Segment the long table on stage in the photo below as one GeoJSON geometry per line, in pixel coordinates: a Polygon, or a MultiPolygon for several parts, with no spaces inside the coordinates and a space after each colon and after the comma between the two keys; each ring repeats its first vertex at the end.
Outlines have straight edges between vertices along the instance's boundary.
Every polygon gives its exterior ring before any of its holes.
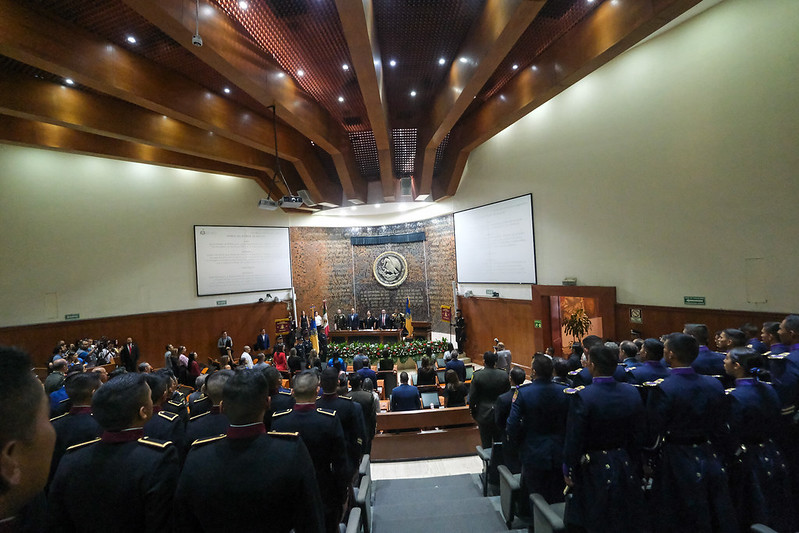
{"type": "Polygon", "coordinates": [[[343,343],[360,342],[369,343],[392,344],[398,343],[402,341],[401,330],[392,329],[390,330],[340,330],[330,331],[328,337],[331,343],[343,343]]]}

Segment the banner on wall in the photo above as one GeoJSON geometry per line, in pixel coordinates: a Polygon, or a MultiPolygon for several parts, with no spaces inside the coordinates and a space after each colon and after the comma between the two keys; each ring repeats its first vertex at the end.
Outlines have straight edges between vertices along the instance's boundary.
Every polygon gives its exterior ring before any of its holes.
{"type": "Polygon", "coordinates": [[[290,333],[290,319],[285,318],[283,319],[275,319],[275,330],[277,335],[282,335],[290,333]]]}
{"type": "Polygon", "coordinates": [[[451,310],[451,306],[446,305],[442,305],[441,308],[441,315],[442,321],[449,323],[451,322],[451,316],[452,318],[451,310]]]}

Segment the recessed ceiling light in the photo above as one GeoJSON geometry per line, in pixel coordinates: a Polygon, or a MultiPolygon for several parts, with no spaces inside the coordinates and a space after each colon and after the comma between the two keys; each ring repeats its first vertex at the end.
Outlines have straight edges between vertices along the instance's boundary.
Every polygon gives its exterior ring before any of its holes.
{"type": "Polygon", "coordinates": [[[127,42],[131,44],[135,44],[137,43],[137,39],[133,36],[132,35],[128,35],[126,38],[127,42]]]}
{"type": "Polygon", "coordinates": [[[396,66],[397,62],[395,61],[397,60],[391,59],[389,63],[392,67],[396,66]]]}
{"type": "Polygon", "coordinates": [[[223,89],[224,93],[229,94],[231,93],[231,89],[227,87],[226,87],[223,89]]]}
{"type": "Polygon", "coordinates": [[[284,72],[280,72],[277,74],[278,78],[283,78],[285,77],[285,73],[284,72]]]}
{"type": "Polygon", "coordinates": [[[518,65],[516,64],[515,63],[512,67],[513,70],[517,70],[518,69],[518,65]]]}
{"type": "Polygon", "coordinates": [[[345,63],[345,64],[342,65],[342,69],[345,71],[348,71],[349,69],[349,65],[345,63]]]}
{"type": "Polygon", "coordinates": [[[313,142],[312,140],[310,141],[312,146],[315,146],[314,140],[313,142]]]}
{"type": "Polygon", "coordinates": [[[446,62],[445,58],[442,57],[441,59],[440,57],[438,61],[439,65],[444,65],[446,62]]]}
{"type": "Polygon", "coordinates": [[[343,96],[339,96],[338,99],[339,102],[342,103],[344,102],[344,98],[343,96]]]}
{"type": "Polygon", "coordinates": [[[468,62],[468,58],[466,57],[462,57],[458,60],[462,63],[466,63],[468,62]]]}
{"type": "Polygon", "coordinates": [[[67,85],[74,85],[75,83],[71,78],[67,78],[64,80],[67,85]]]}
{"type": "Polygon", "coordinates": [[[300,69],[297,70],[297,74],[299,77],[303,77],[305,73],[304,70],[300,69]]]}
{"type": "Polygon", "coordinates": [[[530,68],[534,71],[537,71],[538,69],[539,68],[535,65],[534,65],[530,68]]]}
{"type": "Polygon", "coordinates": [[[243,10],[247,10],[249,6],[248,2],[243,0],[240,0],[238,4],[241,9],[243,10]]]}
{"type": "Polygon", "coordinates": [[[410,96],[412,97],[415,97],[417,94],[415,90],[413,90],[410,92],[410,96]]]}

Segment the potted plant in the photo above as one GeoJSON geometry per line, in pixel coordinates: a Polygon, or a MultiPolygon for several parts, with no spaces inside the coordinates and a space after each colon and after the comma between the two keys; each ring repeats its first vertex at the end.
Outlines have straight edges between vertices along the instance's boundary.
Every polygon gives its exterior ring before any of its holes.
{"type": "Polygon", "coordinates": [[[566,333],[573,336],[575,341],[579,342],[586,333],[590,330],[591,322],[584,309],[582,308],[577,308],[563,320],[562,324],[566,333]]]}

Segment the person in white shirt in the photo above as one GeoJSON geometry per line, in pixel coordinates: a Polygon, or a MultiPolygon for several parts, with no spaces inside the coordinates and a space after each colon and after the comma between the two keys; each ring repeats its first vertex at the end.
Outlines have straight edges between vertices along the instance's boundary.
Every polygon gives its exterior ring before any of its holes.
{"type": "Polygon", "coordinates": [[[252,369],[254,366],[252,358],[250,354],[251,350],[250,346],[244,346],[244,350],[240,357],[239,362],[239,366],[245,366],[249,369],[252,369]]]}

